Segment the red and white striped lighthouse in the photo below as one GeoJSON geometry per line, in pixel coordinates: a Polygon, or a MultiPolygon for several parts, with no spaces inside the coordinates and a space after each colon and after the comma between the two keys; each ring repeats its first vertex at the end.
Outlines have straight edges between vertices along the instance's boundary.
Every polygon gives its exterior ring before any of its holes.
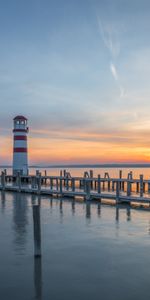
{"type": "Polygon", "coordinates": [[[21,115],[18,115],[13,119],[14,123],[14,127],[13,131],[14,135],[14,139],[13,158],[13,174],[16,175],[18,171],[23,175],[28,175],[28,164],[27,145],[27,135],[28,131],[27,122],[27,118],[21,115]]]}

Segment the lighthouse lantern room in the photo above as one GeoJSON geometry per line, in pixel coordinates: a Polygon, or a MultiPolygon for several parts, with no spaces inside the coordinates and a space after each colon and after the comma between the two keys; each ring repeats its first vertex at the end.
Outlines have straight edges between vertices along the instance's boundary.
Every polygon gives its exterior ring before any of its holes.
{"type": "Polygon", "coordinates": [[[19,171],[21,175],[28,175],[28,166],[27,139],[28,128],[27,125],[27,118],[21,115],[18,115],[13,119],[14,123],[13,133],[14,137],[13,157],[13,175],[17,175],[17,174],[19,171]]]}

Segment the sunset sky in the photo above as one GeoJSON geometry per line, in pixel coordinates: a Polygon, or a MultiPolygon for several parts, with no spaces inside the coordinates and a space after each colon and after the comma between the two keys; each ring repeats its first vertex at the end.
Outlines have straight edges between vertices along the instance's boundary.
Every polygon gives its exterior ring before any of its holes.
{"type": "Polygon", "coordinates": [[[30,130],[28,137],[29,159],[30,164],[88,163],[141,162],[150,162],[150,27],[150,1],[141,0],[30,0],[0,0],[0,7],[0,136],[0,164],[12,164],[12,120],[14,116],[21,114],[27,117],[30,130]]]}

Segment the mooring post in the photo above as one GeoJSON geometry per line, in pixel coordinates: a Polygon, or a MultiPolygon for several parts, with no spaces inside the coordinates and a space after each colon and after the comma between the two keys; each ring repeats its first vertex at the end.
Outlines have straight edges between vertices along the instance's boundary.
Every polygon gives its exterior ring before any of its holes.
{"type": "Polygon", "coordinates": [[[41,192],[41,173],[39,173],[37,180],[38,178],[38,194],[42,193],[41,192]]]}
{"type": "Polygon", "coordinates": [[[39,174],[39,170],[36,170],[36,176],[40,175],[39,174]]]}
{"type": "Polygon", "coordinates": [[[118,203],[120,199],[119,200],[120,192],[120,182],[118,181],[116,181],[116,203],[118,203]]]}
{"type": "Polygon", "coordinates": [[[122,181],[121,183],[122,175],[122,170],[119,170],[119,176],[120,182],[119,186],[120,184],[120,189],[122,189],[122,181]]]}
{"type": "Polygon", "coordinates": [[[33,190],[35,187],[35,177],[33,176],[31,176],[31,189],[33,190]]]}
{"type": "Polygon", "coordinates": [[[143,197],[143,175],[140,175],[140,197],[143,197]]]}
{"type": "Polygon", "coordinates": [[[66,170],[63,170],[64,182],[64,187],[66,187],[66,178],[65,180],[66,176],[66,170]]]}
{"type": "Polygon", "coordinates": [[[125,183],[123,180],[122,185],[122,189],[124,192],[125,183]]]}
{"type": "MultiPolygon", "coordinates": [[[[47,177],[47,170],[44,171],[44,176],[47,177]]],[[[45,178],[45,186],[47,182],[47,178],[45,178]]]]}
{"type": "Polygon", "coordinates": [[[127,196],[130,196],[131,194],[131,183],[129,179],[127,181],[127,196]]]}
{"type": "Polygon", "coordinates": [[[148,181],[148,193],[150,193],[150,181],[148,181]]]}
{"type": "Polygon", "coordinates": [[[62,175],[59,179],[59,187],[60,193],[62,196],[62,175]]]}
{"type": "Polygon", "coordinates": [[[101,194],[101,178],[99,174],[98,177],[98,194],[101,194]]]}
{"type": "Polygon", "coordinates": [[[90,170],[89,173],[91,180],[91,189],[93,189],[93,170],[90,170]]]}
{"type": "Polygon", "coordinates": [[[82,189],[83,185],[83,180],[79,180],[79,188],[82,189]]]}
{"type": "Polygon", "coordinates": [[[36,181],[36,185],[38,185],[38,182],[39,170],[36,170],[35,181],[36,181]]]}
{"type": "Polygon", "coordinates": [[[75,189],[75,178],[72,178],[72,190],[74,193],[75,189]]]}
{"type": "Polygon", "coordinates": [[[108,191],[110,191],[110,179],[109,178],[107,179],[108,185],[108,191]]]}
{"type": "Polygon", "coordinates": [[[94,189],[97,190],[97,180],[95,180],[94,185],[94,189]]]}
{"type": "Polygon", "coordinates": [[[69,178],[67,176],[66,183],[66,189],[68,192],[69,188],[69,178]]]}
{"type": "Polygon", "coordinates": [[[40,206],[38,205],[33,205],[33,219],[34,235],[34,255],[36,258],[41,257],[41,232],[40,215],[40,206]]]}
{"type": "Polygon", "coordinates": [[[114,187],[115,183],[113,179],[112,181],[112,191],[114,191],[114,187]]]}
{"type": "Polygon", "coordinates": [[[52,192],[53,188],[53,178],[50,178],[50,189],[52,192]]]}
{"type": "MultiPolygon", "coordinates": [[[[134,172],[130,171],[130,178],[132,181],[133,177],[133,173],[134,172]]],[[[132,193],[132,182],[130,182],[130,187],[132,193]]]]}
{"type": "Polygon", "coordinates": [[[139,193],[139,185],[140,185],[138,181],[136,184],[136,192],[139,193]]]}
{"type": "Polygon", "coordinates": [[[91,183],[89,179],[88,179],[84,182],[86,182],[86,198],[85,196],[86,200],[90,200],[90,193],[91,187],[91,183]]]}
{"type": "Polygon", "coordinates": [[[133,173],[134,172],[130,171],[130,178],[132,181],[133,177],[133,173]]]}
{"type": "Polygon", "coordinates": [[[58,182],[58,178],[56,178],[56,189],[58,192],[58,185],[59,187],[58,182]]]}
{"type": "Polygon", "coordinates": [[[3,170],[1,173],[1,180],[2,190],[5,190],[5,174],[3,170]]]}
{"type": "Polygon", "coordinates": [[[127,178],[127,196],[130,196],[131,194],[131,181],[129,180],[132,180],[132,172],[129,172],[127,178]]]}

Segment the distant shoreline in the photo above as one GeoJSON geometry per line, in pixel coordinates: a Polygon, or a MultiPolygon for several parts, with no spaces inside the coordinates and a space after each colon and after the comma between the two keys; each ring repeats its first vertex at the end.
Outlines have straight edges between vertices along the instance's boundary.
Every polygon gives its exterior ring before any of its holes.
{"type": "MultiPolygon", "coordinates": [[[[136,164],[131,163],[121,164],[117,164],[113,163],[115,164],[69,164],[51,165],[46,165],[48,166],[42,165],[30,165],[29,168],[45,169],[50,168],[83,168],[150,168],[150,163],[148,164],[144,164],[140,163],[136,164]]],[[[4,166],[0,166],[1,169],[8,168],[12,168],[12,166],[8,165],[2,165],[4,166]]]]}

